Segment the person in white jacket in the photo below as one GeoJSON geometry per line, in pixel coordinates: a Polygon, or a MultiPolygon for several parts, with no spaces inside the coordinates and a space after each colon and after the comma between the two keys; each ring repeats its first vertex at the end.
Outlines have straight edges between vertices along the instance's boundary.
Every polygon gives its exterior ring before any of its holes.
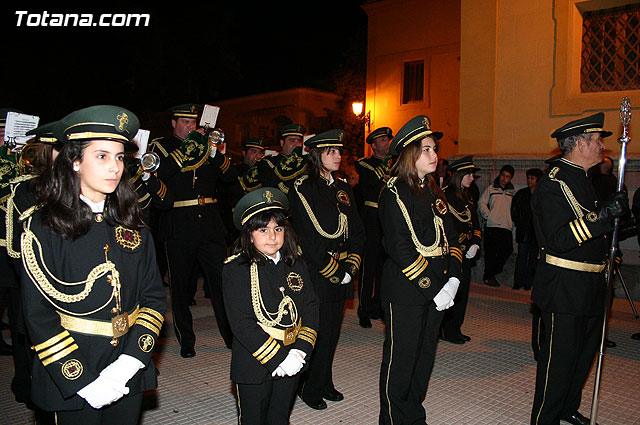
{"type": "Polygon", "coordinates": [[[502,271],[505,263],[513,251],[512,230],[513,225],[510,212],[512,200],[515,193],[515,189],[511,181],[515,171],[511,165],[504,165],[501,169],[499,175],[492,184],[485,189],[478,203],[478,210],[486,222],[484,231],[485,265],[483,276],[483,283],[495,287],[501,286],[495,276],[502,271]]]}

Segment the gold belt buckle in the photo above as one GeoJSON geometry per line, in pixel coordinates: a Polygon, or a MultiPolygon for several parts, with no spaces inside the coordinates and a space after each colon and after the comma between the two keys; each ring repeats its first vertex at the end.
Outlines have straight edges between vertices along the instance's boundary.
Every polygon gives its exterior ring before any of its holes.
{"type": "Polygon", "coordinates": [[[113,332],[113,336],[116,338],[120,337],[124,335],[128,332],[129,328],[128,314],[129,313],[125,312],[113,317],[111,320],[113,332]]]}
{"type": "Polygon", "coordinates": [[[298,332],[298,328],[299,327],[295,326],[294,327],[288,328],[284,330],[284,334],[283,343],[286,346],[291,344],[295,342],[297,337],[298,332]]]}
{"type": "Polygon", "coordinates": [[[205,197],[199,195],[197,199],[199,207],[200,206],[204,206],[205,204],[205,197]]]}

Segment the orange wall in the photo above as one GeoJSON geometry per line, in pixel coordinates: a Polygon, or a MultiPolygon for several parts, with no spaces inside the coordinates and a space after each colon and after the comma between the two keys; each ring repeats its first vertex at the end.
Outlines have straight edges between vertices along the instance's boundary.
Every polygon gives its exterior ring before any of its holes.
{"type": "Polygon", "coordinates": [[[384,126],[391,127],[395,133],[412,117],[423,114],[431,118],[433,129],[445,133],[441,143],[441,156],[445,157],[457,153],[459,109],[460,5],[459,1],[424,0],[420,1],[390,0],[364,4],[363,8],[368,13],[368,43],[366,97],[365,113],[371,111],[371,130],[384,126]],[[425,101],[408,104],[401,104],[403,62],[425,59],[425,101]]]}

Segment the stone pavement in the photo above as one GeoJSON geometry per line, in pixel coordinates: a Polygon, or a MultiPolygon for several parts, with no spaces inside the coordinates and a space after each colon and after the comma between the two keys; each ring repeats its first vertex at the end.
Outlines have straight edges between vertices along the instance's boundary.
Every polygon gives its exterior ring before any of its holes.
{"type": "MultiPolygon", "coordinates": [[[[515,291],[508,287],[492,288],[473,282],[466,320],[462,330],[473,339],[462,346],[443,342],[439,344],[432,377],[424,404],[429,424],[509,425],[528,424],[534,388],[535,367],[530,344],[531,322],[529,292],[515,291]]],[[[164,330],[154,357],[160,371],[158,390],[146,395],[141,423],[145,425],[176,424],[210,424],[231,425],[237,423],[234,387],[229,378],[230,351],[225,348],[217,329],[210,304],[199,291],[198,305],[193,308],[197,341],[195,358],[182,360],[171,325],[171,315],[167,314],[164,330]]],[[[297,398],[291,418],[291,425],[376,424],[379,406],[378,380],[383,338],[383,323],[375,320],[371,329],[360,328],[357,323],[356,305],[348,303],[335,361],[334,378],[337,389],[344,393],[345,401],[328,403],[328,410],[313,411],[297,398]]],[[[610,338],[619,345],[606,351],[600,395],[598,421],[599,425],[627,425],[640,424],[640,342],[630,339],[631,333],[640,332],[640,321],[634,319],[626,299],[616,299],[610,324],[610,338]]],[[[9,357],[0,357],[0,364],[3,372],[0,376],[0,424],[33,424],[31,412],[15,402],[9,389],[13,366],[9,357]]],[[[584,390],[581,412],[589,416],[595,368],[584,390]]]]}

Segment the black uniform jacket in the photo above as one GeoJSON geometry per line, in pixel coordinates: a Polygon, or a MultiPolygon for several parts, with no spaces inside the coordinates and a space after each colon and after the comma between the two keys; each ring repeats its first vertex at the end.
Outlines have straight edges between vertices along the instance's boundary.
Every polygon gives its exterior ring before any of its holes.
{"type": "Polygon", "coordinates": [[[612,225],[598,223],[597,218],[596,195],[585,169],[564,159],[560,159],[552,163],[550,171],[538,184],[531,200],[535,232],[540,249],[540,260],[537,265],[532,294],[533,301],[544,311],[581,315],[597,315],[602,313],[606,282],[603,273],[582,271],[550,264],[547,255],[580,263],[603,264],[606,257],[608,244],[603,235],[612,230],[612,225]]]}
{"type": "Polygon", "coordinates": [[[276,156],[265,156],[246,172],[245,172],[240,180],[244,190],[248,192],[263,187],[276,187],[287,195],[297,177],[301,176],[307,170],[307,158],[301,153],[301,149],[296,148],[291,154],[287,155],[280,154],[276,156]]]}
{"type": "Polygon", "coordinates": [[[364,248],[364,229],[356,207],[352,188],[342,180],[336,180],[332,183],[321,177],[315,183],[306,175],[298,178],[288,195],[293,226],[299,239],[303,254],[309,268],[315,291],[321,302],[336,301],[353,297],[353,281],[360,266],[364,248]],[[329,238],[320,234],[316,228],[317,225],[325,232],[332,235],[338,230],[340,213],[346,214],[347,230],[338,238],[329,238]],[[353,277],[349,284],[340,285],[347,272],[353,277]],[[304,201],[308,204],[305,208],[304,201]]]}
{"type": "MultiPolygon", "coordinates": [[[[237,178],[236,168],[232,166],[230,159],[219,152],[212,158],[208,157],[205,162],[195,169],[187,169],[175,159],[179,155],[171,155],[182,145],[182,140],[175,136],[156,140],[152,145],[152,150],[159,154],[161,159],[161,165],[157,172],[158,177],[166,186],[168,191],[172,193],[174,202],[193,200],[200,198],[209,198],[216,199],[216,186],[219,180],[225,183],[233,183],[237,178]]],[[[216,203],[207,203],[202,205],[175,207],[161,215],[159,226],[159,240],[164,241],[173,239],[182,240],[224,240],[226,232],[216,203]]]]}
{"type": "MultiPolygon", "coordinates": [[[[234,337],[231,366],[231,379],[237,383],[250,384],[261,383],[272,378],[272,373],[287,356],[290,349],[294,348],[305,351],[307,363],[316,341],[318,325],[318,301],[313,289],[306,264],[300,257],[291,267],[281,260],[277,264],[265,257],[262,265],[258,265],[258,272],[261,301],[256,297],[258,308],[261,304],[272,314],[276,313],[284,295],[289,296],[295,305],[301,327],[295,342],[285,346],[283,342],[272,337],[259,325],[254,308],[251,288],[250,263],[243,254],[228,259],[223,269],[223,295],[225,306],[234,337]]],[[[291,325],[291,311],[287,310],[287,314],[283,316],[282,324],[291,325]]],[[[281,326],[274,326],[279,329],[286,329],[281,326]]]]}
{"type": "Polygon", "coordinates": [[[21,254],[24,262],[22,273],[22,296],[29,335],[34,344],[35,354],[32,375],[32,398],[35,404],[45,410],[73,410],[81,408],[85,401],[75,393],[95,380],[103,369],[123,354],[131,355],[147,365],[127,383],[131,395],[157,387],[156,371],[151,356],[163,322],[166,298],[157,266],[153,240],[148,230],[132,231],[119,226],[109,225],[105,220],[93,223],[87,234],[75,240],[66,239],[55,233],[41,223],[39,210],[31,217],[30,228],[37,239],[29,243],[24,237],[21,254]],[[105,263],[105,248],[108,244],[106,256],[116,267],[121,285],[121,309],[131,315],[138,307],[137,317],[125,335],[120,337],[118,345],[113,347],[110,336],[97,335],[92,331],[83,332],[68,330],[61,324],[64,320],[62,314],[69,316],[71,325],[65,325],[71,330],[75,318],[102,321],[109,329],[116,301],[112,297],[111,273],[96,276],[92,286],[83,284],[75,286],[62,285],[57,280],[69,283],[86,281],[93,268],[105,263]],[[54,296],[77,294],[88,291],[85,297],[75,302],[65,299],[56,299],[48,294],[51,287],[58,293],[54,296]]]}
{"type": "Polygon", "coordinates": [[[446,203],[443,199],[434,197],[426,186],[419,192],[412,192],[405,181],[395,178],[391,178],[381,193],[379,208],[379,214],[383,229],[383,245],[389,257],[385,263],[382,276],[381,299],[386,302],[409,305],[424,305],[430,303],[450,277],[461,277],[462,252],[459,247],[457,233],[452,222],[446,203]],[[418,240],[423,246],[430,246],[436,242],[436,228],[433,217],[440,217],[444,229],[439,238],[438,246],[444,247],[448,240],[448,253],[433,257],[425,257],[418,252],[405,217],[398,202],[395,190],[405,208],[418,240]]]}
{"type": "Polygon", "coordinates": [[[475,244],[480,246],[482,233],[481,233],[477,211],[477,207],[472,200],[464,200],[458,197],[453,194],[449,194],[445,188],[444,190],[447,195],[447,202],[449,210],[451,214],[453,224],[457,234],[457,241],[463,254],[466,254],[470,246],[475,244]]]}
{"type": "Polygon", "coordinates": [[[141,171],[131,178],[131,182],[138,197],[138,204],[144,217],[145,223],[149,224],[151,211],[151,206],[161,211],[169,210],[173,205],[173,193],[169,191],[166,185],[159,179],[155,173],[151,173],[148,179],[144,182],[141,177],[142,173],[141,171]]]}
{"type": "Polygon", "coordinates": [[[14,261],[15,269],[19,274],[23,263],[20,258],[20,238],[23,227],[23,221],[19,219],[21,215],[31,209],[35,209],[35,198],[30,187],[38,176],[34,175],[24,175],[12,180],[10,188],[11,192],[6,204],[5,219],[5,227],[2,231],[6,244],[8,254],[14,261]]]}
{"type": "Polygon", "coordinates": [[[377,205],[381,191],[385,185],[385,182],[388,178],[389,169],[385,166],[386,162],[374,156],[367,158],[362,158],[355,162],[355,168],[359,176],[359,184],[362,190],[363,200],[367,206],[377,205]]]}

